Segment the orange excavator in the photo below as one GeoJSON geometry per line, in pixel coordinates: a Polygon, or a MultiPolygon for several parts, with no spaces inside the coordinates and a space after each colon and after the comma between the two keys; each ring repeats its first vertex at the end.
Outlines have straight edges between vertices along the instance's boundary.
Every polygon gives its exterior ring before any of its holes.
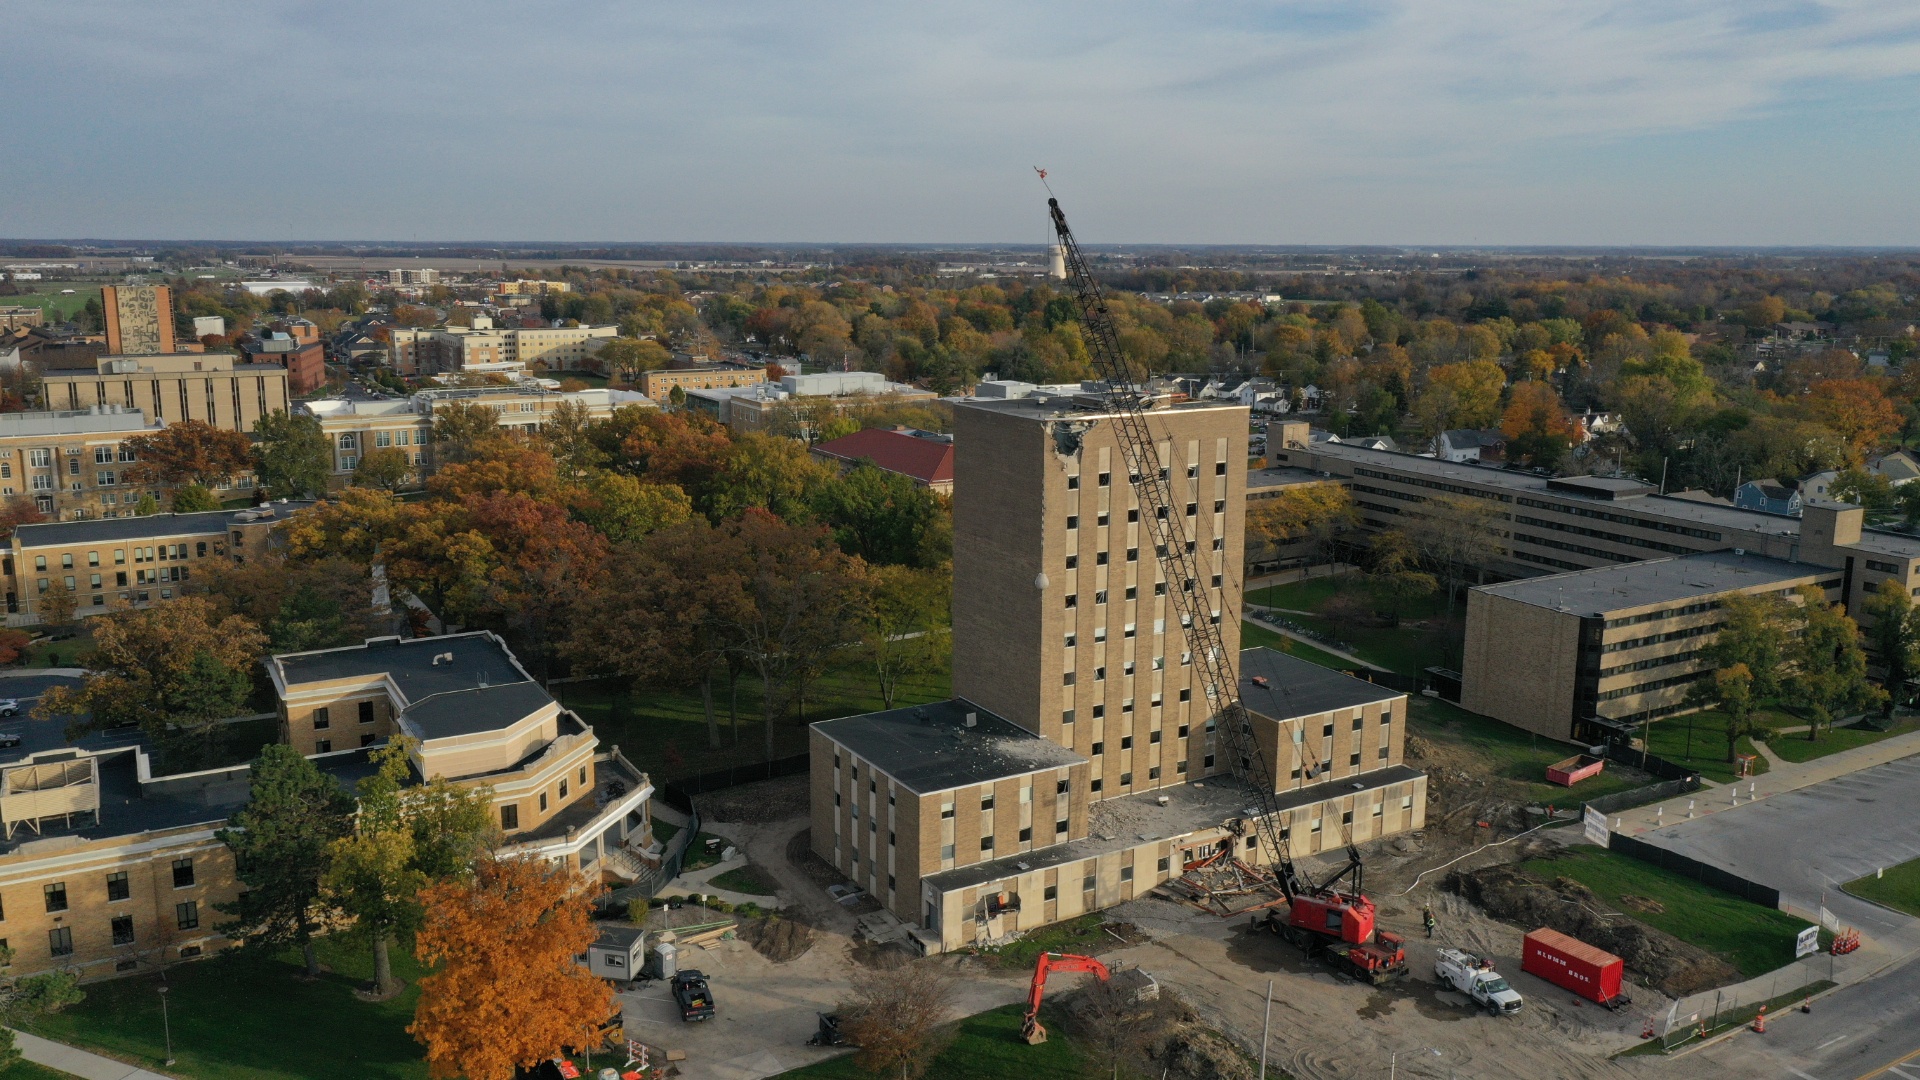
{"type": "Polygon", "coordinates": [[[1038,958],[1030,986],[1025,1017],[1021,1035],[1030,1046],[1047,1041],[1047,1031],[1038,1019],[1046,982],[1051,971],[1092,973],[1103,983],[1111,978],[1110,968],[1096,958],[1080,955],[1043,952],[1038,958]]]}

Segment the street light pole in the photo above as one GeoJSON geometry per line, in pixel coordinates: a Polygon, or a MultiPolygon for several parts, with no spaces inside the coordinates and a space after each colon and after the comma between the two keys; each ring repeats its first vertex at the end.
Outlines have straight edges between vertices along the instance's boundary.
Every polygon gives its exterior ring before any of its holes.
{"type": "Polygon", "coordinates": [[[167,994],[169,989],[168,985],[163,984],[157,988],[160,997],[163,1013],[163,1030],[165,1034],[166,1056],[163,1064],[167,1067],[175,1066],[175,1059],[171,1048],[170,1021],[167,1004],[167,994]]]}
{"type": "Polygon", "coordinates": [[[1267,989],[1260,1060],[1259,1080],[1265,1080],[1268,1045],[1268,1039],[1270,1028],[1273,980],[1269,980],[1269,984],[1267,989]]]}

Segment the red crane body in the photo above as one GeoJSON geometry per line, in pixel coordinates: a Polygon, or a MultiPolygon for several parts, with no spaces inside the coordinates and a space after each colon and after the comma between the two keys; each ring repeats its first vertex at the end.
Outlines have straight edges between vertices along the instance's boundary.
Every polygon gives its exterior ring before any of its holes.
{"type": "Polygon", "coordinates": [[[1052,971],[1093,973],[1101,982],[1109,981],[1111,974],[1110,969],[1097,959],[1083,955],[1048,953],[1043,952],[1038,958],[1030,986],[1027,1003],[1027,1009],[1022,1029],[1022,1036],[1028,1044],[1033,1045],[1045,1042],[1047,1037],[1046,1029],[1040,1023],[1038,1017],[1048,976],[1052,971]]]}

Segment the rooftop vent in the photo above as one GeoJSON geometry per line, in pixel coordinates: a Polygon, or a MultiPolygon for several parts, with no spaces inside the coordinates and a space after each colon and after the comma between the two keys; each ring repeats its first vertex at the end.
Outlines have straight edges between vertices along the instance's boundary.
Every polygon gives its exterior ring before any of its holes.
{"type": "Polygon", "coordinates": [[[432,665],[437,667],[444,662],[450,664],[454,661],[454,655],[451,651],[434,655],[432,661],[432,665]]]}
{"type": "Polygon", "coordinates": [[[964,726],[971,729],[977,725],[977,712],[970,711],[965,714],[964,726]]]}

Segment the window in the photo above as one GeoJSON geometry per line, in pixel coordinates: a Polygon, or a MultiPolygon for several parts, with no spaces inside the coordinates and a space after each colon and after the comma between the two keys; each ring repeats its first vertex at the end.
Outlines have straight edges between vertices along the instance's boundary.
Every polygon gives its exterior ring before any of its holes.
{"type": "Polygon", "coordinates": [[[1103,790],[1103,779],[1095,778],[1090,783],[1090,790],[1096,792],[1103,790]]]}
{"type": "Polygon", "coordinates": [[[330,728],[330,707],[321,707],[314,710],[312,717],[312,722],[314,730],[324,730],[330,728]]]}
{"type": "Polygon", "coordinates": [[[1122,881],[1129,881],[1133,880],[1133,866],[1121,867],[1120,877],[1122,881]]]}
{"type": "Polygon", "coordinates": [[[1069,822],[1063,819],[1056,821],[1056,834],[1065,834],[1068,830],[1069,822]]]}
{"type": "Polygon", "coordinates": [[[1072,632],[1067,632],[1064,638],[1064,648],[1075,648],[1077,641],[1077,635],[1072,632]]]}
{"type": "Polygon", "coordinates": [[[32,468],[47,468],[51,466],[51,450],[41,448],[29,450],[29,463],[32,468]]]}
{"type": "Polygon", "coordinates": [[[1350,753],[1350,766],[1354,766],[1357,767],[1360,763],[1360,758],[1361,756],[1359,752],[1350,753]]]}
{"type": "Polygon", "coordinates": [[[1073,594],[1067,594],[1064,599],[1064,607],[1068,609],[1073,609],[1077,607],[1077,595],[1073,594]]]}
{"type": "Polygon", "coordinates": [[[197,929],[199,925],[198,905],[196,900],[176,904],[176,917],[177,927],[182,930],[197,929]]]}
{"type": "Polygon", "coordinates": [[[172,865],[172,872],[173,884],[175,888],[182,888],[189,887],[195,884],[195,876],[193,860],[189,857],[173,860],[172,865]]]}
{"type": "Polygon", "coordinates": [[[1123,736],[1121,740],[1121,750],[1131,749],[1133,745],[1133,736],[1123,736]]]}
{"type": "Polygon", "coordinates": [[[1065,779],[1060,779],[1056,781],[1056,794],[1066,794],[1069,790],[1069,780],[1065,779]]]}
{"type": "Polygon", "coordinates": [[[130,899],[130,887],[127,872],[116,872],[108,875],[106,880],[107,888],[107,901],[112,902],[130,899]]]}
{"type": "Polygon", "coordinates": [[[43,886],[46,910],[51,913],[68,910],[68,901],[66,887],[64,882],[57,882],[43,886]]]}
{"type": "Polygon", "coordinates": [[[569,790],[569,781],[564,778],[559,781],[558,790],[559,799],[565,800],[568,796],[569,790]]]}
{"type": "Polygon", "coordinates": [[[132,916],[119,916],[111,919],[111,925],[112,944],[116,946],[129,945],[135,943],[134,925],[132,916]]]}
{"type": "Polygon", "coordinates": [[[1073,570],[1077,568],[1077,555],[1067,555],[1065,561],[1065,567],[1069,570],[1073,570]]]}
{"type": "Polygon", "coordinates": [[[57,927],[48,931],[50,954],[57,957],[71,955],[73,952],[72,931],[70,927],[57,927]]]}
{"type": "Polygon", "coordinates": [[[548,808],[548,795],[544,792],[540,792],[538,796],[538,805],[540,812],[545,813],[548,808]]]}
{"type": "Polygon", "coordinates": [[[1057,885],[1049,885],[1044,888],[1043,893],[1043,901],[1052,901],[1057,899],[1057,885]]]}
{"type": "Polygon", "coordinates": [[[1215,475],[1226,475],[1226,463],[1223,461],[1216,463],[1215,475]]]}
{"type": "MultiPolygon", "coordinates": [[[[584,788],[587,784],[587,774],[586,769],[583,765],[578,772],[578,782],[584,788]]],[[[870,781],[869,790],[874,790],[872,783],[870,781]]]]}
{"type": "Polygon", "coordinates": [[[95,446],[94,459],[96,464],[107,464],[112,462],[114,457],[113,448],[109,446],[95,446]]]}
{"type": "Polygon", "coordinates": [[[1102,606],[1108,602],[1108,594],[1107,590],[1098,590],[1095,595],[1095,603],[1102,606]]]}
{"type": "Polygon", "coordinates": [[[980,850],[984,852],[993,851],[995,841],[993,836],[989,835],[981,838],[980,845],[980,850]]]}
{"type": "Polygon", "coordinates": [[[1032,831],[1031,827],[1025,827],[1020,830],[1018,838],[1022,843],[1031,841],[1032,835],[1032,831]]]}
{"type": "Polygon", "coordinates": [[[1069,490],[1077,490],[1080,486],[1079,481],[1080,479],[1078,475],[1072,475],[1067,478],[1067,486],[1069,490]]]}
{"type": "Polygon", "coordinates": [[[982,797],[980,808],[982,812],[987,812],[994,809],[994,796],[990,794],[982,797]]]}
{"type": "Polygon", "coordinates": [[[1125,787],[1131,786],[1133,779],[1133,775],[1130,771],[1122,774],[1119,780],[1120,786],[1125,787]]]}
{"type": "Polygon", "coordinates": [[[518,829],[518,805],[501,805],[500,812],[502,830],[511,831],[518,829]]]}
{"type": "Polygon", "coordinates": [[[1071,686],[1075,685],[1076,679],[1076,673],[1070,671],[1063,674],[1063,686],[1071,686]]]}
{"type": "Polygon", "coordinates": [[[1086,875],[1083,880],[1083,891],[1090,892],[1095,891],[1097,880],[1094,875],[1086,875]]]}
{"type": "Polygon", "coordinates": [[[955,815],[955,808],[953,803],[944,803],[941,807],[941,811],[940,815],[942,819],[952,819],[955,815]]]}
{"type": "Polygon", "coordinates": [[[1214,766],[1215,756],[1211,754],[1204,756],[1203,763],[1203,768],[1210,769],[1214,766]]]}
{"type": "Polygon", "coordinates": [[[1109,519],[1109,513],[1102,512],[1097,515],[1096,520],[1097,525],[1103,527],[1107,526],[1109,519]]]}
{"type": "Polygon", "coordinates": [[[1182,760],[1176,764],[1176,772],[1180,774],[1186,774],[1188,767],[1188,761],[1182,760]]]}
{"type": "Polygon", "coordinates": [[[1359,731],[1363,729],[1365,719],[1361,716],[1355,716],[1352,721],[1352,730],[1359,731]]]}
{"type": "Polygon", "coordinates": [[[366,732],[361,735],[360,742],[360,747],[368,747],[374,745],[377,739],[377,734],[370,732],[366,732]]]}
{"type": "Polygon", "coordinates": [[[1069,515],[1066,520],[1066,528],[1070,530],[1077,529],[1078,525],[1078,515],[1069,515]]]}
{"type": "Polygon", "coordinates": [[[949,844],[942,846],[941,853],[942,860],[949,861],[955,858],[955,845],[949,844]]]}
{"type": "Polygon", "coordinates": [[[1162,731],[1158,730],[1154,730],[1149,733],[1149,740],[1150,744],[1157,744],[1161,742],[1162,731]]]}
{"type": "Polygon", "coordinates": [[[1178,700],[1182,702],[1186,702],[1190,701],[1191,695],[1191,688],[1180,690],[1178,700]]]}
{"type": "Polygon", "coordinates": [[[1098,474],[1097,484],[1102,487],[1109,486],[1110,480],[1110,473],[1104,472],[1098,474]]]}
{"type": "Polygon", "coordinates": [[[321,739],[316,741],[315,746],[315,754],[321,754],[331,753],[332,748],[330,739],[321,739]]]}
{"type": "Polygon", "coordinates": [[[1063,710],[1062,719],[1062,725],[1070,725],[1074,723],[1075,717],[1075,711],[1071,709],[1063,710]]]}
{"type": "Polygon", "coordinates": [[[48,567],[47,557],[43,555],[37,555],[35,558],[35,569],[38,571],[46,571],[48,567]]]}
{"type": "Polygon", "coordinates": [[[373,701],[363,701],[358,703],[358,719],[360,724],[368,724],[373,723],[375,719],[374,706],[373,701]]]}

